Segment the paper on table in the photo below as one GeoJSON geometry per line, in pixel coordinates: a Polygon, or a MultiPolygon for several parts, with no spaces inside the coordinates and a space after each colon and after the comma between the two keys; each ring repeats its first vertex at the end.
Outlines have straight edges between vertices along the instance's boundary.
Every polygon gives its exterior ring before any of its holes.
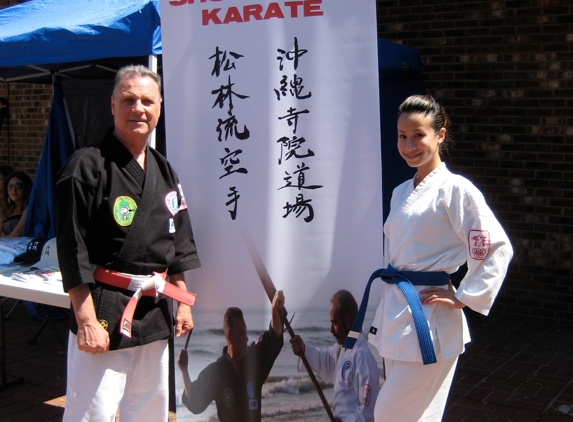
{"type": "Polygon", "coordinates": [[[34,283],[41,282],[51,284],[56,284],[62,282],[62,277],[61,273],[58,269],[51,267],[45,268],[37,268],[33,270],[14,272],[11,277],[13,279],[29,283],[34,283]]]}
{"type": "Polygon", "coordinates": [[[20,268],[20,265],[15,263],[8,263],[4,264],[0,264],[0,274],[7,273],[11,273],[20,268]]]}

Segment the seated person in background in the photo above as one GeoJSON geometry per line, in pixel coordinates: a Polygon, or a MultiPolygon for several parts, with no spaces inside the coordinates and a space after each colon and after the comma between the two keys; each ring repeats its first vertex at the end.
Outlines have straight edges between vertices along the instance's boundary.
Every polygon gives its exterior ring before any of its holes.
{"type": "Polygon", "coordinates": [[[2,200],[3,205],[1,208],[5,210],[2,216],[2,229],[0,233],[0,237],[19,237],[23,236],[28,201],[31,190],[32,180],[26,173],[19,171],[11,173],[4,181],[3,187],[4,193],[2,200]]]}
{"type": "Polygon", "coordinates": [[[182,397],[183,404],[194,414],[202,413],[215,399],[218,417],[221,422],[261,422],[261,390],[283,345],[283,326],[280,315],[284,307],[285,298],[282,291],[277,291],[272,302],[272,313],[270,327],[252,344],[248,345],[247,329],[242,312],[239,308],[228,308],[223,318],[223,329],[227,343],[222,352],[222,356],[215,362],[207,366],[199,375],[197,380],[192,383],[188,371],[188,356],[186,350],[182,349],[177,362],[183,376],[185,387],[182,397]]]}
{"type": "MultiPolygon", "coordinates": [[[[312,370],[319,375],[324,381],[334,383],[334,405],[333,410],[336,421],[351,422],[361,421],[374,422],[374,407],[379,390],[379,373],[376,359],[369,348],[366,336],[361,331],[353,349],[348,349],[343,347],[358,312],[358,308],[355,298],[348,290],[340,290],[333,295],[330,301],[329,313],[331,324],[330,331],[336,339],[336,344],[327,348],[319,349],[306,345],[300,336],[296,335],[290,340],[294,354],[299,356],[305,355],[312,370]]],[[[299,373],[305,370],[299,358],[298,367],[299,373]]]]}

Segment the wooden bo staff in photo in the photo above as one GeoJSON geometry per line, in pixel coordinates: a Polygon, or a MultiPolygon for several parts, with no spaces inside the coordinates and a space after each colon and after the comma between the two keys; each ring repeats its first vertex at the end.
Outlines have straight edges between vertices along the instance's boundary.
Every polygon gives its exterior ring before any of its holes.
{"type": "Polygon", "coordinates": [[[191,328],[188,333],[184,348],[186,351],[188,347],[188,346],[193,330],[193,328],[191,328]]]}
{"type": "MultiPolygon", "coordinates": [[[[245,233],[243,233],[243,237],[252,260],[258,275],[269,299],[272,303],[276,290],[276,289],[252,239],[245,233]]],[[[335,422],[335,418],[329,405],[305,355],[303,353],[300,357],[318,394],[331,422],[335,422]]],[[[287,313],[285,308],[280,314],[282,322],[286,328],[291,338],[295,337],[295,334],[287,318],[287,313]]]]}

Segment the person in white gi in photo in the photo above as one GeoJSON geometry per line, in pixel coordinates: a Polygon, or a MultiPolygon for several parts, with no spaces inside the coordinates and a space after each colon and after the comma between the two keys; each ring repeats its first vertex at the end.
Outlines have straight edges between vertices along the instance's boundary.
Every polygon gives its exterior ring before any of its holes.
{"type": "MultiPolygon", "coordinates": [[[[352,294],[346,290],[340,290],[333,295],[330,301],[329,312],[331,326],[330,330],[336,340],[335,344],[327,348],[319,349],[306,345],[300,336],[296,335],[290,340],[294,354],[298,356],[305,355],[313,371],[319,375],[324,381],[333,383],[334,393],[333,411],[336,421],[349,422],[370,422],[374,421],[373,411],[379,389],[379,373],[376,360],[369,348],[366,337],[363,333],[359,333],[355,346],[350,350],[342,346],[346,340],[358,311],[358,306],[352,294]]],[[[298,372],[305,372],[304,366],[299,358],[298,365],[298,372]]]]}
{"type": "Polygon", "coordinates": [[[409,277],[414,301],[409,303],[400,287],[384,278],[380,302],[369,335],[369,342],[376,346],[385,363],[385,381],[380,390],[375,407],[375,422],[441,421],[458,358],[470,340],[467,324],[462,308],[467,307],[487,316],[505,277],[513,252],[509,239],[480,192],[468,179],[451,173],[441,159],[441,153],[453,142],[450,130],[451,122],[444,108],[429,95],[408,97],[399,108],[397,128],[399,153],[409,166],[418,169],[414,178],[399,185],[392,194],[390,213],[384,226],[384,269],[409,277]],[[457,291],[452,285],[449,275],[457,271],[466,261],[468,270],[457,291]],[[434,348],[429,357],[424,355],[420,327],[429,333],[425,347],[434,348]],[[423,322],[416,327],[414,308],[421,308],[418,314],[423,322]],[[440,280],[425,281],[438,274],[440,280]]]}

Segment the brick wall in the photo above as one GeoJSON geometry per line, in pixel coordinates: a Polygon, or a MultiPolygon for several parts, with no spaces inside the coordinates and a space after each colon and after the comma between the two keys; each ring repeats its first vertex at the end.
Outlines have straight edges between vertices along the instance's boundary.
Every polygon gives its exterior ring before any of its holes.
{"type": "MultiPolygon", "coordinates": [[[[35,84],[11,83],[0,82],[0,97],[8,101],[8,114],[5,118],[0,134],[0,164],[8,164],[18,170],[23,170],[33,177],[37,168],[48,123],[48,116],[51,103],[52,89],[51,85],[35,84]]],[[[0,9],[24,2],[15,0],[0,0],[0,9]]]]}
{"type": "MultiPolygon", "coordinates": [[[[452,170],[469,178],[482,190],[512,239],[515,254],[507,279],[494,308],[514,313],[573,319],[573,5],[567,0],[476,1],[472,0],[378,0],[378,33],[382,38],[415,48],[419,51],[425,65],[424,71],[427,92],[437,96],[453,117],[456,146],[446,161],[452,170]]],[[[6,121],[0,133],[0,160],[34,174],[47,125],[51,86],[0,83],[0,96],[10,101],[9,135],[6,121]]],[[[18,0],[0,0],[0,8],[19,3],[18,0]]]]}
{"type": "Polygon", "coordinates": [[[8,164],[17,169],[26,171],[29,175],[34,176],[37,167],[48,123],[48,115],[50,107],[52,94],[52,87],[38,84],[31,84],[1,83],[0,88],[0,96],[8,100],[8,116],[4,119],[4,123],[0,133],[0,163],[8,164]]]}
{"type": "Polygon", "coordinates": [[[481,189],[511,238],[515,253],[508,276],[494,308],[516,313],[561,318],[573,318],[573,20],[573,4],[566,0],[480,1],[448,0],[398,0],[394,1],[378,1],[378,32],[381,37],[417,49],[422,57],[427,92],[436,96],[449,111],[453,119],[456,147],[445,160],[453,171],[468,177],[481,189]]]}

